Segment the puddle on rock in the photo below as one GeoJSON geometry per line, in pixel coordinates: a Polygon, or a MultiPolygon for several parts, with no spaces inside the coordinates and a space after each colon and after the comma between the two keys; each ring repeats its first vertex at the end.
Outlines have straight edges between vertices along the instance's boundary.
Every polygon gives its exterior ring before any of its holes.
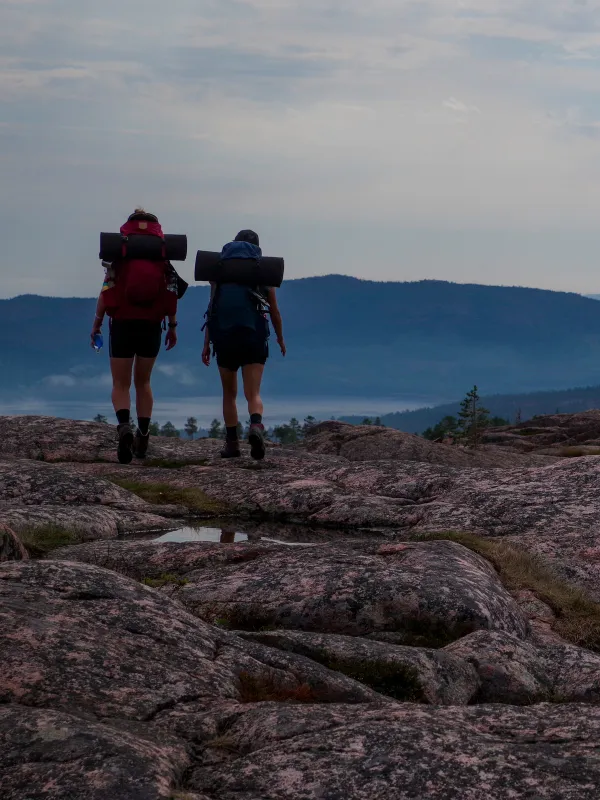
{"type": "Polygon", "coordinates": [[[226,530],[218,528],[186,526],[166,533],[156,538],[155,542],[202,542],[225,543],[235,543],[248,541],[248,534],[232,530],[226,530]]]}
{"type": "Polygon", "coordinates": [[[312,546],[313,542],[304,542],[290,541],[254,534],[249,534],[232,529],[187,526],[163,534],[152,540],[158,542],[207,542],[229,544],[252,541],[256,543],[261,541],[290,546],[312,546]]]}
{"type": "MultiPolygon", "coordinates": [[[[291,523],[269,522],[260,522],[248,520],[232,520],[214,519],[210,525],[196,524],[188,520],[179,522],[180,527],[169,531],[151,531],[135,534],[135,538],[154,541],[158,543],[167,542],[181,543],[186,542],[203,542],[229,544],[248,542],[253,543],[263,542],[291,546],[313,546],[321,543],[362,539],[387,539],[381,532],[354,531],[316,528],[291,523]]],[[[119,538],[132,538],[130,533],[119,538]]]]}

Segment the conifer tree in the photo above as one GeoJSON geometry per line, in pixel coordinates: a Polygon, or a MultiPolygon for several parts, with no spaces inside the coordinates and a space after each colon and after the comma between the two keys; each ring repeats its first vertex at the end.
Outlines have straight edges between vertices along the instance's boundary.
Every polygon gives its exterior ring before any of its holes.
{"type": "Polygon", "coordinates": [[[304,419],[304,423],[302,427],[302,435],[304,439],[312,427],[314,427],[317,423],[316,417],[309,415],[304,419]]]}
{"type": "Polygon", "coordinates": [[[162,427],[160,433],[161,436],[169,438],[179,438],[180,433],[170,421],[167,421],[162,427]]]}
{"type": "Polygon", "coordinates": [[[457,437],[460,442],[475,449],[480,444],[482,435],[484,431],[489,425],[489,411],[482,406],[477,386],[474,386],[472,390],[468,392],[461,404],[460,410],[458,414],[458,426],[457,437]]]}
{"type": "Polygon", "coordinates": [[[209,431],[209,438],[215,439],[219,439],[223,438],[224,434],[223,427],[221,423],[218,419],[214,419],[211,424],[209,431]]]}
{"type": "Polygon", "coordinates": [[[186,422],[184,429],[186,433],[189,438],[194,439],[196,432],[197,434],[199,429],[198,426],[197,419],[193,417],[189,417],[186,422]]]}
{"type": "Polygon", "coordinates": [[[439,422],[435,426],[427,428],[422,435],[425,439],[432,441],[442,441],[448,437],[456,438],[458,431],[458,421],[455,416],[447,415],[439,422]]]}

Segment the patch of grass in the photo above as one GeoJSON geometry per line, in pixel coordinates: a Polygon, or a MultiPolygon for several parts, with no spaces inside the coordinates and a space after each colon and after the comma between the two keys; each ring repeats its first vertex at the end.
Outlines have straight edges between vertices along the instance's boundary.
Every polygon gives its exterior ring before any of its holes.
{"type": "Polygon", "coordinates": [[[514,591],[528,589],[551,608],[556,616],[553,628],[561,637],[577,645],[600,653],[600,604],[589,597],[584,590],[571,585],[562,579],[539,557],[499,540],[492,540],[467,533],[449,532],[429,535],[421,538],[426,539],[455,541],[487,559],[496,569],[504,585],[510,590],[514,591]]]}
{"type": "Polygon", "coordinates": [[[304,704],[324,702],[309,684],[304,683],[294,687],[282,686],[275,674],[270,673],[260,676],[256,676],[246,672],[242,672],[239,677],[240,703],[276,702],[304,704]]]}
{"type": "Polygon", "coordinates": [[[207,748],[235,753],[239,752],[239,748],[231,734],[224,734],[211,739],[204,744],[207,748]]]}
{"type": "Polygon", "coordinates": [[[207,458],[184,461],[174,459],[162,458],[153,458],[144,460],[143,466],[153,468],[173,469],[175,470],[184,468],[190,466],[206,466],[209,462],[207,458]]]}
{"type": "Polygon", "coordinates": [[[57,525],[49,524],[41,526],[22,529],[17,532],[18,537],[26,548],[31,558],[43,558],[55,549],[73,544],[77,544],[81,542],[81,537],[71,530],[57,525]]]}
{"type": "Polygon", "coordinates": [[[169,800],[196,800],[198,797],[198,795],[184,791],[178,791],[172,794],[171,793],[169,800]]]}
{"type": "Polygon", "coordinates": [[[198,488],[183,488],[164,483],[148,483],[122,478],[118,476],[110,476],[109,480],[120,487],[137,495],[147,502],[156,505],[181,505],[196,513],[208,516],[217,516],[225,514],[232,509],[228,504],[211,498],[198,488]]]}
{"type": "Polygon", "coordinates": [[[276,630],[278,626],[276,618],[257,604],[250,603],[228,606],[217,604],[212,604],[197,610],[198,615],[205,621],[225,629],[252,632],[262,632],[276,630]]]}
{"type": "Polygon", "coordinates": [[[558,452],[558,456],[569,458],[587,456],[596,456],[600,455],[600,447],[573,446],[561,448],[558,452]]]}
{"type": "Polygon", "coordinates": [[[154,588],[161,588],[167,585],[173,585],[177,587],[182,587],[188,584],[189,580],[170,573],[165,573],[155,578],[143,578],[141,582],[145,585],[154,588]]]}
{"type": "Polygon", "coordinates": [[[393,632],[401,637],[402,641],[397,643],[407,646],[440,649],[473,632],[475,628],[472,624],[465,622],[450,625],[442,620],[433,618],[423,614],[408,618],[400,623],[400,628],[395,628],[393,632]]]}
{"type": "Polygon", "coordinates": [[[367,686],[380,693],[404,702],[424,702],[424,692],[418,676],[417,670],[411,666],[379,660],[357,662],[325,657],[316,659],[313,653],[311,657],[330,669],[343,674],[367,686]]]}
{"type": "MultiPolygon", "coordinates": [[[[475,631],[474,625],[465,622],[450,626],[446,622],[423,615],[404,619],[394,630],[382,632],[384,641],[386,632],[394,636],[394,643],[407,646],[439,649],[475,631]]],[[[251,632],[265,632],[272,631],[285,627],[275,614],[256,603],[243,603],[231,605],[219,604],[208,604],[195,612],[207,622],[228,630],[251,632]]]]}

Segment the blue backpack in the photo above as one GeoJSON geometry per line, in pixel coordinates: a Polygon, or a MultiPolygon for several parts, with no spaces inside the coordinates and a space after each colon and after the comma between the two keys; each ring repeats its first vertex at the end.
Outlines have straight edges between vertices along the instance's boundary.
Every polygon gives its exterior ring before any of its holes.
{"type": "MultiPolygon", "coordinates": [[[[258,286],[252,288],[238,284],[224,283],[218,284],[206,317],[212,344],[218,344],[219,340],[237,330],[241,331],[252,332],[260,338],[268,339],[270,332],[266,316],[270,309],[265,294],[258,286]]],[[[259,263],[262,253],[259,247],[250,243],[233,241],[222,249],[221,260],[234,259],[247,259],[259,263]]],[[[254,267],[249,263],[249,270],[254,267]]]]}

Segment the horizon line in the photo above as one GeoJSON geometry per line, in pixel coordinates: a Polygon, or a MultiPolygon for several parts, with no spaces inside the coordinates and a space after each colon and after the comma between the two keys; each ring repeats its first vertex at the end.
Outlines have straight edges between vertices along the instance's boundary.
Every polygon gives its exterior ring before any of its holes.
{"type": "MultiPolygon", "coordinates": [[[[316,275],[293,278],[284,281],[285,284],[316,280],[339,279],[364,283],[386,285],[392,284],[397,285],[411,285],[427,283],[448,285],[453,286],[491,288],[502,289],[522,289],[530,291],[552,292],[558,294],[566,294],[579,296],[588,299],[600,298],[600,291],[587,293],[516,284],[486,283],[463,282],[433,278],[424,278],[412,280],[380,280],[369,278],[365,278],[339,273],[328,273],[324,275],[316,275]]],[[[9,301],[24,298],[61,299],[70,300],[94,300],[98,295],[52,295],[33,292],[25,292],[0,298],[0,301],[9,301]]],[[[207,288],[208,282],[190,282],[189,288],[207,288]]]]}

